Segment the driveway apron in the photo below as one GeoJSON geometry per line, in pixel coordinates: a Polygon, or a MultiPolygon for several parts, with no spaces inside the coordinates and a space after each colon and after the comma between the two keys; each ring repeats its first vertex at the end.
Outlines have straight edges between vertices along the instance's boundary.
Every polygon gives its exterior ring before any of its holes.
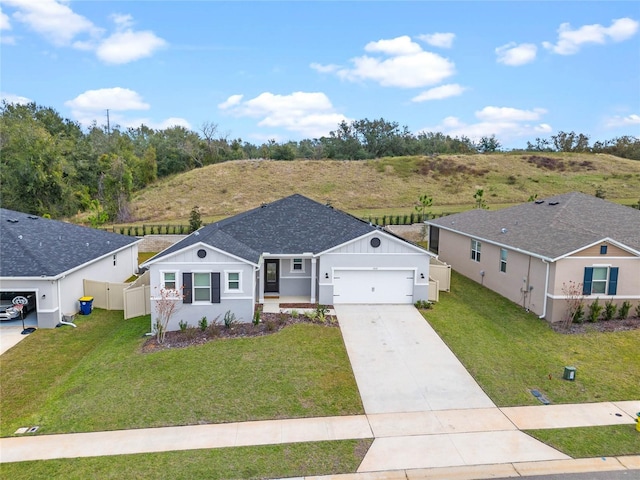
{"type": "Polygon", "coordinates": [[[495,406],[451,351],[416,309],[411,305],[336,305],[335,309],[366,414],[405,412],[419,412],[440,410],[490,408],[495,406]]]}

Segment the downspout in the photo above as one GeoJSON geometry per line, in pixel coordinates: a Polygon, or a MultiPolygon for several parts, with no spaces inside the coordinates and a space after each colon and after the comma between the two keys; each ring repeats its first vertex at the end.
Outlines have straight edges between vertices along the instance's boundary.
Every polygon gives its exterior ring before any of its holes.
{"type": "Polygon", "coordinates": [[[546,266],[545,289],[544,287],[543,313],[538,317],[541,319],[545,317],[546,317],[548,289],[549,279],[550,267],[550,263],[544,259],[542,259],[542,262],[547,265],[546,266]]]}

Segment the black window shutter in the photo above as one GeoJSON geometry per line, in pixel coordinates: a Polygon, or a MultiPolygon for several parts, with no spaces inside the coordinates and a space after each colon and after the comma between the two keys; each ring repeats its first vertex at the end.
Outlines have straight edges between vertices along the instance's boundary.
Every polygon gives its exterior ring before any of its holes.
{"type": "Polygon", "coordinates": [[[591,293],[592,287],[593,267],[585,267],[584,273],[583,286],[583,294],[586,295],[590,295],[591,293]]]}
{"type": "Polygon", "coordinates": [[[618,272],[619,268],[617,267],[611,267],[610,270],[609,274],[608,295],[616,295],[617,291],[618,272]]]}
{"type": "Polygon", "coordinates": [[[220,272],[211,272],[211,293],[212,303],[221,303],[221,295],[220,276],[220,272]]]}
{"type": "Polygon", "coordinates": [[[183,303],[188,303],[188,304],[192,303],[192,274],[185,272],[183,275],[183,303]]]}

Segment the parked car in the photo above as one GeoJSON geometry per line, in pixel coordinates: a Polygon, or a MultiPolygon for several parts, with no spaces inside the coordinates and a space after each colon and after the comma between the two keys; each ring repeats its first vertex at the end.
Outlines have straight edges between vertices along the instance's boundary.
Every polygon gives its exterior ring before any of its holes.
{"type": "Polygon", "coordinates": [[[30,292],[0,292],[0,320],[9,320],[20,317],[24,318],[28,313],[36,309],[36,298],[34,293],[30,292]],[[22,308],[16,308],[15,305],[22,305],[22,308]]]}

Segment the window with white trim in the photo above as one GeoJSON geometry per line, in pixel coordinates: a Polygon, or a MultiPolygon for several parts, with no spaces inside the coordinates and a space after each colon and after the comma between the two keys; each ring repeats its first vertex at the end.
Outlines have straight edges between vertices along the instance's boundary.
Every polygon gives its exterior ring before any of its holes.
{"type": "Polygon", "coordinates": [[[211,302],[211,273],[193,273],[193,300],[197,302],[201,301],[206,302],[211,302]]]}
{"type": "Polygon", "coordinates": [[[618,275],[619,267],[601,266],[595,266],[591,267],[585,267],[583,283],[583,295],[596,295],[601,294],[612,295],[616,295],[617,291],[618,275]]]}
{"type": "Polygon", "coordinates": [[[507,269],[507,250],[502,248],[500,250],[500,264],[499,269],[500,267],[500,272],[505,273],[506,273],[507,269]]]}
{"type": "Polygon", "coordinates": [[[481,242],[473,239],[471,241],[471,259],[477,262],[480,262],[481,254],[481,242]]]}
{"type": "Polygon", "coordinates": [[[227,291],[240,291],[241,283],[241,272],[225,272],[226,278],[226,285],[227,291]]]}
{"type": "Polygon", "coordinates": [[[177,286],[176,281],[176,275],[177,275],[175,271],[171,272],[162,272],[162,287],[166,290],[175,290],[177,286]]]}
{"type": "Polygon", "coordinates": [[[291,262],[291,272],[296,272],[303,273],[304,271],[304,263],[303,259],[292,259],[291,262]]]}

